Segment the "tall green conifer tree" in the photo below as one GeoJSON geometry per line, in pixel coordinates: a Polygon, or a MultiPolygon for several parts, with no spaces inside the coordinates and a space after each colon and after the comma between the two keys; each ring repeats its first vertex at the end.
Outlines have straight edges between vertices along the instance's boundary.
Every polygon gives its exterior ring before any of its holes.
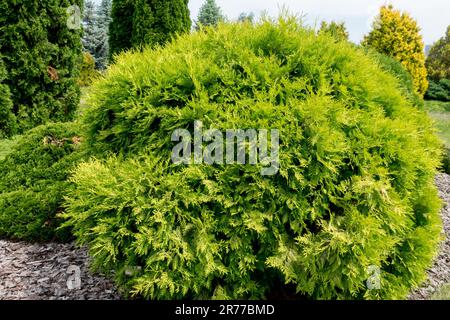
{"type": "Polygon", "coordinates": [[[163,0],[136,0],[136,5],[134,14],[132,43],[134,47],[145,45],[150,45],[163,44],[169,40],[174,34],[186,32],[190,30],[191,24],[190,15],[188,7],[188,0],[173,0],[169,1],[163,0]]]}
{"type": "Polygon", "coordinates": [[[81,27],[77,23],[80,19],[80,12],[78,8],[82,6],[82,0],[52,0],[40,1],[18,0],[0,0],[0,56],[2,56],[6,71],[4,82],[10,89],[13,106],[12,110],[17,119],[19,133],[48,121],[64,121],[72,119],[76,108],[79,102],[79,90],[76,81],[81,60],[81,27]],[[76,9],[71,5],[78,5],[76,9]]]}
{"type": "Polygon", "coordinates": [[[112,19],[109,32],[110,55],[113,55],[132,48],[147,45],[165,44],[175,34],[189,31],[191,26],[190,14],[188,7],[188,0],[113,0],[112,11],[112,19]]]}
{"type": "Polygon", "coordinates": [[[136,0],[113,0],[111,12],[111,21],[109,25],[109,54],[111,59],[114,54],[117,54],[132,47],[131,37],[133,29],[133,20],[135,4],[136,0]]]}

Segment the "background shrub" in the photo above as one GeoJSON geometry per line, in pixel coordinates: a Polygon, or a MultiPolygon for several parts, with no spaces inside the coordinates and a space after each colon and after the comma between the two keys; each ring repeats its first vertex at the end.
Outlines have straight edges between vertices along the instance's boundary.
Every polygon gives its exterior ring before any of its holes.
{"type": "Polygon", "coordinates": [[[102,75],[99,71],[95,69],[95,61],[93,57],[90,53],[86,52],[84,53],[83,54],[83,63],[81,69],[80,76],[78,82],[79,85],[83,87],[90,86],[95,79],[97,79],[102,75]]]}
{"type": "Polygon", "coordinates": [[[450,79],[450,25],[446,29],[446,34],[435,43],[432,46],[426,60],[426,65],[429,77],[434,80],[445,79],[450,79]]]}
{"type": "Polygon", "coordinates": [[[79,150],[79,131],[75,123],[57,123],[39,126],[19,137],[12,149],[0,163],[0,237],[8,237],[16,239],[35,240],[67,240],[70,236],[67,230],[55,231],[61,221],[55,217],[57,212],[61,212],[63,197],[70,185],[67,179],[70,171],[81,156],[79,150]]]}
{"type": "Polygon", "coordinates": [[[154,46],[164,44],[168,41],[177,33],[189,32],[191,26],[190,13],[188,7],[188,0],[173,0],[169,1],[163,0],[135,0],[135,9],[133,18],[132,47],[138,47],[146,45],[154,46]]]}
{"type": "Polygon", "coordinates": [[[190,298],[257,298],[270,296],[274,288],[292,286],[304,297],[326,299],[363,299],[402,298],[424,278],[424,272],[435,253],[441,229],[439,216],[440,202],[433,182],[440,160],[440,143],[426,114],[413,106],[399,89],[398,80],[382,70],[364,51],[302,27],[294,19],[286,18],[276,22],[264,21],[257,24],[219,24],[218,28],[183,36],[164,48],[121,55],[104,80],[95,83],[84,118],[87,147],[93,154],[111,153],[106,159],[92,160],[78,165],[72,180],[77,187],[70,190],[64,217],[81,244],[89,245],[95,267],[108,271],[114,270],[118,283],[130,293],[153,299],[190,298]],[[215,128],[222,131],[235,128],[280,129],[280,172],[274,176],[260,176],[261,165],[174,165],[171,161],[173,129],[192,129],[194,120],[202,120],[205,128],[215,128]],[[366,283],[372,265],[381,268],[381,290],[368,290],[366,283]]]}
{"type": "Polygon", "coordinates": [[[0,0],[0,32],[1,36],[0,47],[0,53],[3,57],[7,74],[4,83],[10,88],[13,107],[13,112],[17,119],[19,133],[50,121],[67,121],[72,119],[76,108],[79,102],[79,89],[76,83],[81,59],[81,30],[70,30],[67,25],[68,16],[66,10],[71,4],[77,4],[81,7],[82,1],[56,0],[37,1],[21,0],[14,1],[6,0],[0,0]]]}
{"type": "Polygon", "coordinates": [[[109,47],[108,43],[109,25],[111,21],[111,10],[112,0],[102,0],[98,6],[96,6],[95,2],[91,0],[87,0],[84,4],[83,17],[83,38],[82,36],[83,51],[90,53],[95,62],[95,68],[101,70],[105,70],[108,64],[109,56],[109,47]]]}
{"type": "Polygon", "coordinates": [[[450,102],[450,80],[446,79],[440,79],[439,81],[431,80],[429,82],[429,87],[425,96],[425,98],[431,100],[435,100],[447,102],[450,102]]]}

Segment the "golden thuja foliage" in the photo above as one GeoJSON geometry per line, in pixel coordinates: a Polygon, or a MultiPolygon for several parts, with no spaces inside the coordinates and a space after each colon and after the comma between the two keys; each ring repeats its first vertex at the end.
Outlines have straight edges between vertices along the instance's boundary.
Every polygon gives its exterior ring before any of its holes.
{"type": "Polygon", "coordinates": [[[420,32],[420,28],[415,20],[407,13],[394,9],[392,5],[381,7],[379,15],[374,22],[372,31],[363,39],[363,45],[373,48],[382,53],[392,57],[401,63],[409,72],[413,79],[415,89],[422,97],[428,88],[427,73],[425,65],[424,43],[420,32]]]}

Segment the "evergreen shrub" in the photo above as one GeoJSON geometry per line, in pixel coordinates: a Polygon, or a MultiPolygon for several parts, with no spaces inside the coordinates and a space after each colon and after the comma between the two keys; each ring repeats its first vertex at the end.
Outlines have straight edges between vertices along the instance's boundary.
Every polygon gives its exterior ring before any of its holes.
{"type": "Polygon", "coordinates": [[[429,100],[434,100],[446,102],[450,102],[450,80],[448,79],[440,79],[439,81],[431,80],[430,78],[429,83],[429,87],[425,95],[425,98],[429,100]]]}
{"type": "Polygon", "coordinates": [[[128,293],[150,299],[209,298],[266,298],[274,295],[275,288],[295,289],[301,297],[321,299],[370,299],[403,298],[422,281],[436,251],[441,229],[439,214],[440,202],[433,180],[440,162],[440,142],[427,115],[413,106],[398,87],[398,79],[381,69],[362,49],[304,28],[292,17],[274,21],[263,20],[256,24],[219,24],[217,28],[182,36],[165,47],[124,53],[109,70],[106,78],[94,84],[83,121],[86,147],[96,158],[78,165],[71,180],[76,187],[68,191],[66,211],[60,216],[67,219],[65,226],[72,227],[78,242],[89,246],[95,268],[114,272],[117,282],[128,293]],[[183,128],[192,131],[194,120],[202,120],[204,128],[229,129],[278,129],[280,136],[280,168],[277,175],[261,176],[261,165],[220,164],[176,165],[171,162],[173,130],[183,128]],[[379,267],[380,287],[371,290],[367,283],[379,267]]]}
{"type": "Polygon", "coordinates": [[[0,237],[6,237],[15,239],[39,241],[56,240],[66,240],[70,238],[70,232],[66,229],[56,230],[60,222],[56,215],[62,208],[64,194],[71,185],[67,180],[69,174],[75,163],[81,158],[79,130],[75,123],[56,123],[36,127],[18,138],[11,151],[0,163],[0,237]]]}
{"type": "Polygon", "coordinates": [[[395,59],[384,54],[379,53],[373,50],[368,50],[370,55],[374,57],[374,58],[383,70],[390,73],[395,76],[398,80],[398,84],[400,85],[400,89],[413,104],[421,109],[424,105],[423,100],[416,91],[414,87],[414,83],[412,78],[410,74],[401,63],[396,60],[395,59]]]}
{"type": "Polygon", "coordinates": [[[69,16],[67,10],[69,6],[74,5],[82,6],[83,1],[55,0],[38,1],[22,0],[0,0],[0,54],[3,58],[7,76],[4,82],[10,89],[13,108],[13,113],[16,117],[18,133],[22,133],[36,126],[52,121],[68,121],[72,120],[79,102],[80,91],[76,83],[81,62],[81,29],[69,29],[68,24],[69,16]]]}
{"type": "Polygon", "coordinates": [[[15,133],[17,128],[16,119],[15,115],[13,113],[13,106],[11,98],[11,94],[8,85],[3,81],[7,78],[7,74],[2,60],[0,56],[0,139],[7,138],[11,136],[15,133]]]}
{"type": "Polygon", "coordinates": [[[101,73],[99,71],[95,69],[95,60],[93,56],[89,53],[84,51],[83,56],[83,63],[81,67],[81,70],[80,75],[78,80],[78,84],[82,87],[86,87],[91,85],[94,81],[100,77],[101,77],[101,73]]]}

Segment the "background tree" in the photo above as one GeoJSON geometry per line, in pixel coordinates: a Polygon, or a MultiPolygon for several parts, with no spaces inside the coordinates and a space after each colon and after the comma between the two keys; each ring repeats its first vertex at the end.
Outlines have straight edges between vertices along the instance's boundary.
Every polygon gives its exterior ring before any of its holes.
{"type": "Polygon", "coordinates": [[[134,4],[135,0],[112,0],[111,21],[109,25],[109,53],[110,59],[115,54],[117,54],[132,47],[131,37],[133,28],[134,4]]]}
{"type": "Polygon", "coordinates": [[[238,22],[248,22],[253,23],[254,21],[255,16],[253,12],[248,13],[244,12],[243,12],[239,15],[238,20],[238,22]]]}
{"type": "Polygon", "coordinates": [[[98,31],[96,25],[96,12],[95,3],[91,0],[87,0],[85,4],[83,12],[83,34],[82,38],[83,50],[90,53],[91,55],[95,57],[95,49],[97,40],[97,36],[98,31]]]}
{"type": "Polygon", "coordinates": [[[206,26],[216,26],[219,22],[220,21],[224,19],[224,17],[221,11],[221,9],[214,0],[206,0],[206,1],[201,7],[198,16],[196,24],[196,29],[199,29],[201,25],[206,26]]]}
{"type": "Polygon", "coordinates": [[[450,26],[448,26],[445,36],[438,40],[431,48],[428,56],[426,60],[426,65],[428,73],[429,78],[435,80],[446,79],[450,79],[450,26]]]}
{"type": "Polygon", "coordinates": [[[109,45],[108,41],[109,31],[109,26],[111,22],[111,8],[112,4],[111,0],[102,0],[98,8],[97,13],[97,17],[96,22],[99,34],[99,41],[95,58],[96,62],[96,67],[99,69],[105,69],[108,63],[109,51],[109,45]]]}
{"type": "Polygon", "coordinates": [[[329,23],[325,22],[327,21],[322,21],[319,31],[319,33],[327,33],[334,37],[337,41],[349,41],[349,34],[346,27],[344,22],[340,22],[340,23],[333,21],[329,23]]]}
{"type": "Polygon", "coordinates": [[[16,127],[16,119],[12,111],[13,105],[11,99],[11,94],[9,88],[3,81],[7,78],[6,69],[4,68],[3,61],[0,56],[0,139],[9,137],[15,133],[16,127]]]}
{"type": "Polygon", "coordinates": [[[133,47],[138,47],[142,45],[151,45],[163,44],[169,40],[175,34],[189,31],[191,27],[190,13],[188,7],[188,0],[136,0],[133,21],[132,43],[133,47]]]}
{"type": "Polygon", "coordinates": [[[424,45],[418,24],[409,14],[400,12],[390,5],[381,7],[380,12],[373,25],[373,30],[363,39],[363,45],[373,48],[379,52],[392,57],[401,63],[408,71],[411,75],[413,79],[415,90],[422,96],[426,91],[428,86],[427,75],[425,64],[424,45]]]}
{"type": "Polygon", "coordinates": [[[76,84],[81,60],[81,29],[69,29],[68,22],[77,16],[69,16],[67,8],[73,4],[82,5],[82,0],[52,0],[40,1],[18,0],[14,1],[6,0],[0,0],[0,56],[3,56],[7,76],[4,82],[10,89],[13,106],[13,112],[17,118],[19,133],[48,121],[64,121],[72,119],[79,102],[79,88],[76,84]]]}
{"type": "Polygon", "coordinates": [[[173,0],[169,1],[161,0],[113,0],[111,16],[112,20],[110,24],[109,35],[110,56],[135,47],[139,47],[143,45],[150,45],[163,44],[171,38],[175,34],[189,31],[191,26],[190,14],[188,7],[188,0],[173,0]]]}

